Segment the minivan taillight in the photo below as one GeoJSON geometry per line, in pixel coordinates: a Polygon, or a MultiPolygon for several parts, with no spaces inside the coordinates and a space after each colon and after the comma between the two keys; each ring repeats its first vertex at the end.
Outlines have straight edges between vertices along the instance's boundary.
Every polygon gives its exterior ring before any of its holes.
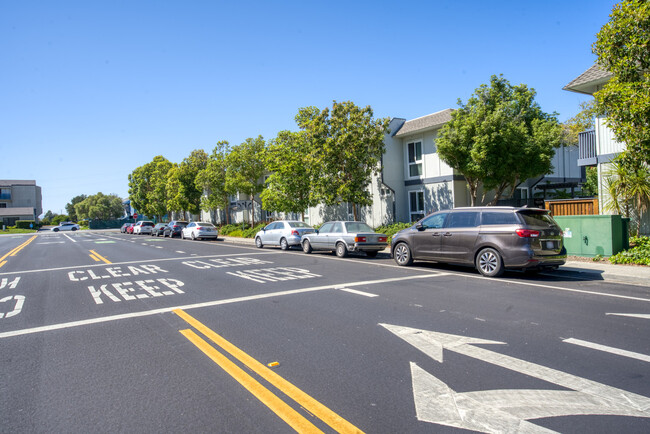
{"type": "Polygon", "coordinates": [[[535,230],[523,229],[518,229],[514,232],[516,232],[518,236],[526,238],[537,238],[540,236],[540,232],[535,230]]]}

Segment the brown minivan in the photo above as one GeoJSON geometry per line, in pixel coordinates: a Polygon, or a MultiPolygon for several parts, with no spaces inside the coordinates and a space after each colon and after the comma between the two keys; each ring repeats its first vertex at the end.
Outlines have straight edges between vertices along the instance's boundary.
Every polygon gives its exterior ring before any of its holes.
{"type": "Polygon", "coordinates": [[[394,259],[398,265],[407,266],[415,260],[431,261],[474,266],[484,276],[493,277],[501,275],[506,268],[529,270],[556,269],[565,263],[567,254],[563,244],[563,231],[546,210],[537,208],[493,207],[470,207],[439,211],[427,216],[411,227],[397,233],[392,239],[391,250],[394,259]]]}

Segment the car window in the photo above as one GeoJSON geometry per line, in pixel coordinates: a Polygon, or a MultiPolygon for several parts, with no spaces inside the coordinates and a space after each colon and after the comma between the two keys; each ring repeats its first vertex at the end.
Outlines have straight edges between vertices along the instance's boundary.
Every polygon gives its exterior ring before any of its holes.
{"type": "Polygon", "coordinates": [[[371,228],[366,224],[362,222],[346,222],[345,225],[348,233],[363,232],[374,232],[372,228],[371,228]]]}
{"type": "Polygon", "coordinates": [[[446,228],[467,228],[474,227],[478,226],[479,220],[478,218],[480,214],[475,211],[461,211],[457,212],[452,212],[446,220],[445,225],[446,228]]]}
{"type": "Polygon", "coordinates": [[[214,227],[211,223],[205,222],[199,222],[198,225],[204,227],[214,227]]]}
{"type": "Polygon", "coordinates": [[[333,223],[326,223],[322,225],[319,231],[319,233],[327,233],[331,232],[331,228],[332,230],[333,223]]]}
{"type": "Polygon", "coordinates": [[[288,222],[289,226],[293,228],[311,228],[311,226],[303,222],[288,222]]]}
{"type": "Polygon", "coordinates": [[[152,226],[153,228],[154,224],[153,222],[145,222],[144,221],[143,226],[152,226]]]}
{"type": "Polygon", "coordinates": [[[341,222],[335,222],[331,231],[333,233],[342,233],[343,231],[343,226],[341,222]]]}
{"type": "Polygon", "coordinates": [[[276,228],[277,226],[278,225],[274,222],[275,223],[270,223],[270,224],[266,226],[265,230],[272,230],[276,228]]]}
{"type": "Polygon", "coordinates": [[[431,215],[432,216],[427,217],[421,221],[421,224],[424,229],[438,229],[443,227],[445,219],[449,213],[444,211],[443,213],[439,213],[431,215]]]}
{"type": "Polygon", "coordinates": [[[514,213],[510,212],[504,212],[482,211],[481,225],[494,225],[513,224],[517,224],[519,223],[514,213]]]}
{"type": "Polygon", "coordinates": [[[555,227],[555,223],[553,219],[549,216],[547,212],[539,211],[528,211],[524,212],[518,212],[523,217],[526,224],[532,226],[539,226],[548,227],[550,226],[555,227]]]}
{"type": "Polygon", "coordinates": [[[189,228],[196,226],[196,224],[194,223],[190,223],[186,226],[189,228]]]}

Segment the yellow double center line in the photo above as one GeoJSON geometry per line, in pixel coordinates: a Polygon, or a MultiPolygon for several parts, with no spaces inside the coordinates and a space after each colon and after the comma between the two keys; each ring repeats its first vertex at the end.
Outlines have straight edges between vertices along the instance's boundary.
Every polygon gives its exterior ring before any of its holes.
{"type": "Polygon", "coordinates": [[[94,250],[90,250],[90,257],[97,262],[102,261],[107,264],[111,264],[112,262],[100,255],[95,251],[94,250]]]}
{"type": "MultiPolygon", "coordinates": [[[[230,355],[283,393],[312,414],[320,419],[336,431],[342,433],[362,433],[362,431],[279,375],[229,342],[181,309],[177,309],[173,312],[230,355]]],[[[190,329],[180,330],[183,335],[270,409],[295,430],[302,433],[318,433],[323,432],[294,409],[269,390],[220,352],[190,329]]]]}
{"type": "Polygon", "coordinates": [[[0,258],[0,267],[1,267],[7,263],[6,258],[10,256],[14,256],[21,250],[31,243],[33,240],[37,238],[37,235],[34,235],[25,242],[13,249],[9,252],[0,258]]]}

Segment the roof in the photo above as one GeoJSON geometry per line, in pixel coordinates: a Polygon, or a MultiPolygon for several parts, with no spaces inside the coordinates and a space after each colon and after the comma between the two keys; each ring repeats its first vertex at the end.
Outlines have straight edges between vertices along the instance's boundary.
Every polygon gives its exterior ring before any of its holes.
{"type": "Polygon", "coordinates": [[[34,216],[34,207],[9,207],[7,208],[0,208],[0,217],[8,217],[29,216],[34,216]]]}
{"type": "Polygon", "coordinates": [[[35,186],[37,181],[33,180],[0,180],[0,186],[7,187],[7,186],[22,185],[35,186]]]}
{"type": "Polygon", "coordinates": [[[446,109],[441,111],[405,122],[395,135],[397,137],[403,136],[423,130],[439,127],[451,120],[451,114],[454,109],[446,109]]]}
{"type": "Polygon", "coordinates": [[[597,85],[605,83],[609,80],[612,75],[611,73],[605,70],[599,64],[594,64],[588,69],[564,87],[563,90],[565,90],[592,95],[596,91],[597,85]]]}

